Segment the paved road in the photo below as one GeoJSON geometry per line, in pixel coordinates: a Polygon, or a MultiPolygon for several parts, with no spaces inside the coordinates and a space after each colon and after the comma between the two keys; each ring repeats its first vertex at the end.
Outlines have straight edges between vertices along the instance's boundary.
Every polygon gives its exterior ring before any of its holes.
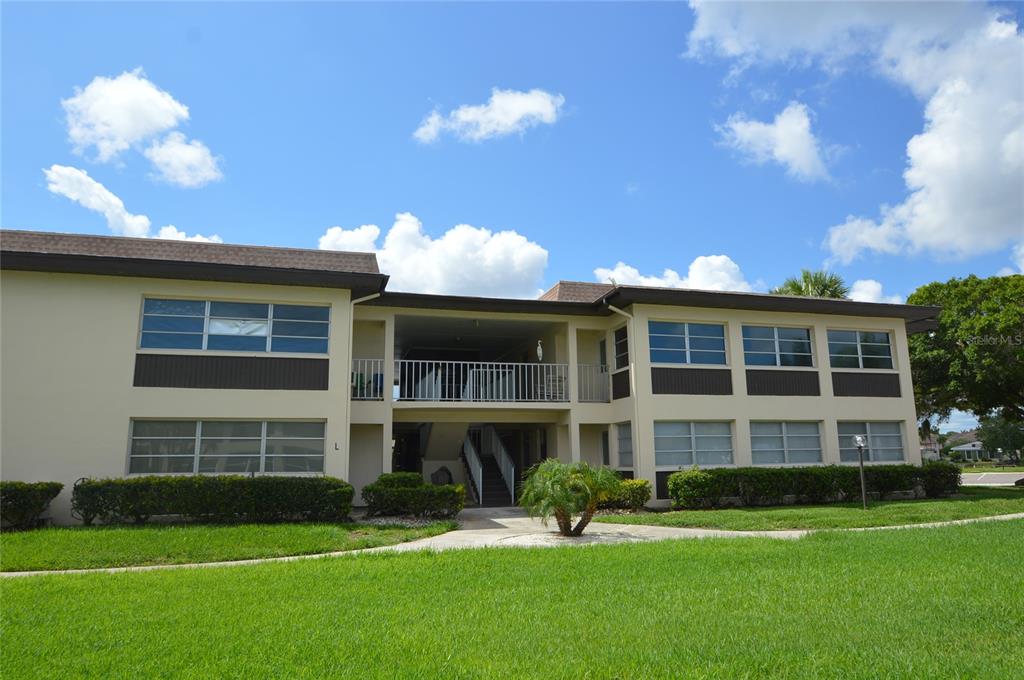
{"type": "Polygon", "coordinates": [[[1024,473],[1016,472],[992,472],[990,473],[975,473],[962,475],[962,483],[965,485],[988,485],[1011,486],[1019,479],[1024,478],[1024,473]]]}

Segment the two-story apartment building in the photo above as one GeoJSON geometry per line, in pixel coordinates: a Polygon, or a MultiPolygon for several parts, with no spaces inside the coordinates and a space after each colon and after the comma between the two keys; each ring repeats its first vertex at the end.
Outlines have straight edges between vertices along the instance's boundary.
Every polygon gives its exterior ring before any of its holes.
{"type": "Polygon", "coordinates": [[[69,520],[70,487],[77,478],[145,474],[327,474],[349,479],[359,489],[387,470],[414,470],[435,481],[451,479],[466,484],[471,498],[484,504],[510,504],[521,473],[545,456],[608,465],[628,476],[649,479],[664,504],[667,476],[677,469],[699,466],[798,465],[855,462],[854,435],[867,435],[869,462],[920,462],[906,335],[931,327],[937,308],[796,297],[561,282],[535,301],[389,292],[372,254],[27,232],[3,231],[0,237],[0,471],[4,479],[63,481],[68,487],[52,508],[57,522],[69,520]]]}

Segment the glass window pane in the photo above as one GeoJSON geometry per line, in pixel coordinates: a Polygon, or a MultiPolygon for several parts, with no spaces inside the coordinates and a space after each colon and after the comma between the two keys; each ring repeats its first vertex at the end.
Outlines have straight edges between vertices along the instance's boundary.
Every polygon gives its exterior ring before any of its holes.
{"type": "Polygon", "coordinates": [[[631,452],[624,452],[620,450],[619,455],[619,467],[630,468],[633,464],[633,457],[631,452]]]}
{"type": "Polygon", "coordinates": [[[885,357],[891,357],[891,348],[887,345],[883,345],[865,344],[861,346],[861,351],[864,356],[885,357]]]}
{"type": "Polygon", "coordinates": [[[861,331],[859,335],[861,343],[869,343],[890,344],[888,332],[875,332],[861,331]]]}
{"type": "Polygon", "coordinates": [[[202,333],[204,324],[203,317],[169,316],[144,316],[142,328],[146,331],[166,331],[190,333],[202,333]]]}
{"type": "Polygon", "coordinates": [[[684,336],[650,336],[649,340],[651,349],[685,349],[686,345],[684,336]]]}
{"type": "Polygon", "coordinates": [[[745,362],[747,365],[764,366],[776,366],[776,358],[775,354],[767,354],[745,353],[745,362]]]}
{"type": "Polygon", "coordinates": [[[194,457],[188,457],[131,457],[129,467],[129,473],[157,474],[155,473],[192,473],[194,457]]]}
{"type": "Polygon", "coordinates": [[[829,330],[827,334],[828,340],[831,344],[833,342],[842,343],[856,343],[858,339],[857,332],[855,331],[847,331],[829,330]]]}
{"type": "Polygon", "coordinates": [[[900,461],[904,458],[902,449],[871,449],[871,459],[877,461],[900,461]]]}
{"type": "Polygon", "coordinates": [[[756,451],[761,450],[784,450],[785,447],[782,435],[776,436],[770,436],[760,435],[751,437],[752,450],[756,451]]]}
{"type": "Polygon", "coordinates": [[[212,437],[240,437],[257,438],[261,437],[262,429],[262,423],[259,421],[203,421],[201,434],[203,438],[212,437]]]}
{"type": "Polygon", "coordinates": [[[248,319],[268,319],[269,304],[253,303],[215,302],[210,302],[210,317],[224,317],[248,319]]]}
{"type": "Polygon", "coordinates": [[[810,342],[810,333],[809,329],[799,328],[778,328],[778,336],[780,340],[793,340],[810,342]]]}
{"type": "Polygon", "coordinates": [[[649,321],[648,325],[650,334],[672,335],[683,335],[685,331],[685,324],[681,323],[660,322],[656,321],[649,321]]]}
{"type": "Polygon", "coordinates": [[[686,422],[659,421],[654,423],[654,432],[656,437],[677,436],[689,436],[690,432],[690,424],[686,422]]]}
{"type": "Polygon", "coordinates": [[[208,331],[210,334],[248,336],[267,336],[269,329],[269,323],[265,321],[257,321],[238,319],[215,319],[211,318],[209,322],[209,327],[208,331]]]}
{"type": "Polygon", "coordinates": [[[273,456],[269,456],[265,458],[266,472],[323,472],[323,468],[324,460],[323,456],[287,456],[283,457],[273,456]]]}
{"type": "Polygon", "coordinates": [[[732,430],[729,422],[698,422],[693,425],[695,435],[730,435],[732,430]]]}
{"type": "Polygon", "coordinates": [[[902,448],[902,438],[898,435],[878,435],[872,434],[869,440],[869,445],[871,449],[880,448],[902,448]]]}
{"type": "Polygon", "coordinates": [[[815,422],[787,422],[786,427],[787,434],[792,435],[812,435],[817,436],[819,433],[819,424],[815,422]]]}
{"type": "Polygon", "coordinates": [[[275,321],[273,324],[273,335],[278,336],[299,336],[325,338],[328,336],[328,324],[316,322],[288,321],[275,321]]]}
{"type": "Polygon", "coordinates": [[[727,436],[699,436],[695,438],[695,446],[697,451],[714,451],[731,450],[732,446],[731,441],[731,437],[727,436]]]}
{"type": "Polygon", "coordinates": [[[840,450],[840,460],[843,462],[858,462],[859,458],[857,449],[853,448],[844,448],[840,450]]]}
{"type": "Polygon", "coordinates": [[[257,454],[256,456],[214,456],[200,457],[199,461],[198,470],[201,473],[238,473],[259,472],[260,458],[257,454]]]}
{"type": "Polygon", "coordinates": [[[657,466],[689,466],[693,465],[693,453],[690,451],[656,451],[655,456],[657,466]]]}
{"type": "Polygon", "coordinates": [[[847,435],[866,434],[866,423],[860,422],[837,422],[838,432],[841,435],[847,435]]]}
{"type": "Polygon", "coordinates": [[[791,450],[789,453],[789,463],[818,463],[822,461],[822,455],[820,449],[815,450],[791,450]]]}
{"type": "Polygon", "coordinates": [[[744,339],[762,339],[775,340],[774,328],[770,327],[750,326],[743,325],[742,330],[742,335],[744,339]]]}
{"type": "Polygon", "coordinates": [[[199,316],[201,317],[205,315],[205,301],[184,300],[146,299],[144,302],[144,313],[149,314],[157,314],[191,316],[199,316]]]}
{"type": "Polygon", "coordinates": [[[242,336],[218,335],[209,335],[207,341],[207,348],[217,350],[248,351],[266,351],[266,341],[265,337],[242,336]]]}
{"type": "Polygon", "coordinates": [[[887,369],[891,369],[893,366],[891,358],[885,357],[863,357],[863,367],[866,368],[887,369]]]}
{"type": "Polygon", "coordinates": [[[791,435],[787,434],[786,440],[787,448],[791,450],[800,449],[816,449],[820,448],[820,438],[816,435],[791,435]]]}
{"type": "Polygon", "coordinates": [[[202,349],[202,344],[203,338],[201,334],[150,333],[146,332],[142,334],[140,342],[140,348],[169,349],[202,349]]]}
{"type": "Polygon", "coordinates": [[[691,351],[690,356],[691,363],[696,364],[702,364],[725,365],[726,361],[724,352],[691,351]]]}
{"type": "Polygon", "coordinates": [[[804,366],[809,367],[813,365],[812,357],[810,355],[796,354],[782,354],[780,357],[780,366],[804,366]]]}
{"type": "Polygon", "coordinates": [[[274,319],[280,319],[314,321],[320,321],[325,322],[329,320],[329,307],[323,306],[311,306],[289,305],[275,304],[273,312],[274,319]]]}
{"type": "Polygon", "coordinates": [[[271,350],[275,352],[316,353],[324,354],[328,352],[328,339],[302,338],[286,338],[276,337],[271,340],[271,350]]]}
{"type": "Polygon", "coordinates": [[[687,451],[692,449],[692,441],[690,437],[664,437],[660,436],[655,438],[655,447],[656,451],[687,451]]]}
{"type": "Polygon", "coordinates": [[[760,450],[755,448],[752,454],[752,461],[754,465],[773,464],[781,464],[786,462],[784,451],[780,449],[776,450],[760,450]]]}
{"type": "Polygon", "coordinates": [[[701,350],[724,351],[725,347],[724,339],[718,338],[703,338],[691,336],[689,340],[689,348],[692,349],[701,350]]]}
{"type": "Polygon", "coordinates": [[[156,420],[134,420],[132,430],[134,437],[189,437],[194,438],[196,430],[196,421],[156,420]]]}
{"type": "Polygon", "coordinates": [[[878,434],[901,434],[900,422],[872,422],[870,425],[871,432],[873,435],[878,434]]]}
{"type": "Polygon", "coordinates": [[[323,440],[310,439],[268,439],[266,443],[266,455],[273,455],[285,454],[294,455],[317,455],[322,456],[324,453],[324,444],[323,440]]]}
{"type": "Polygon", "coordinates": [[[248,454],[259,455],[261,443],[259,439],[207,439],[203,438],[200,443],[200,455],[244,455],[248,454]]]}
{"type": "Polygon", "coordinates": [[[267,436],[280,438],[289,437],[303,437],[324,438],[325,423],[321,422],[277,421],[272,421],[267,423],[267,436]]]}
{"type": "Polygon", "coordinates": [[[835,368],[859,368],[859,361],[857,356],[837,356],[831,355],[830,360],[831,366],[835,368]]]}
{"type": "Polygon", "coordinates": [[[731,450],[723,450],[719,451],[697,451],[697,465],[727,465],[732,464],[732,454],[731,450]]]}
{"type": "Polygon", "coordinates": [[[829,342],[829,351],[831,355],[856,357],[858,353],[857,345],[855,344],[829,342]]]}
{"type": "Polygon", "coordinates": [[[716,324],[689,324],[689,334],[691,337],[698,336],[724,338],[724,326],[716,324]]]}
{"type": "Polygon", "coordinates": [[[809,342],[801,341],[788,341],[780,340],[779,345],[780,352],[798,354],[811,354],[811,347],[809,342]]]}
{"type": "Polygon", "coordinates": [[[782,422],[752,422],[750,425],[751,433],[755,435],[782,435],[782,422]]]}
{"type": "Polygon", "coordinates": [[[195,449],[195,441],[193,437],[189,439],[133,439],[131,443],[131,454],[136,455],[194,455],[195,449]]]}
{"type": "Polygon", "coordinates": [[[774,354],[776,348],[774,340],[758,340],[744,339],[743,344],[745,351],[752,352],[761,352],[774,354]]]}

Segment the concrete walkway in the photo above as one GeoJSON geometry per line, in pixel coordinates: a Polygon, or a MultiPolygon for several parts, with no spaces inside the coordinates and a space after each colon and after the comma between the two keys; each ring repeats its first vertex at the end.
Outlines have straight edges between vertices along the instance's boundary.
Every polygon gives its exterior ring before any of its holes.
{"type": "MultiPolygon", "coordinates": [[[[562,537],[553,530],[553,525],[546,527],[517,508],[469,508],[459,514],[460,528],[444,534],[399,544],[366,549],[293,556],[216,562],[85,569],[15,572],[0,572],[0,576],[8,578],[62,574],[112,573],[154,571],[171,569],[228,567],[378,553],[394,553],[429,550],[436,551],[493,547],[560,547],[661,541],[672,539],[727,538],[743,538],[756,537],[791,540],[807,536],[817,530],[735,531],[617,524],[591,523],[581,537],[562,537]]],[[[928,528],[992,521],[1024,519],[1024,513],[920,524],[845,530],[857,531],[928,528]]]]}

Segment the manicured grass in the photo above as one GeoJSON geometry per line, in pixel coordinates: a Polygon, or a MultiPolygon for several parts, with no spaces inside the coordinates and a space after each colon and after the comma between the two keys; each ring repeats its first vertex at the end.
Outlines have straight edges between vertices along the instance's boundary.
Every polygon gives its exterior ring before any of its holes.
{"type": "Polygon", "coordinates": [[[989,466],[966,466],[962,468],[962,473],[972,474],[1000,472],[1019,473],[1024,472],[1024,466],[1007,466],[1003,467],[989,466]]]}
{"type": "Polygon", "coordinates": [[[196,525],[166,525],[52,528],[23,532],[5,532],[0,535],[0,571],[50,570],[220,561],[308,554],[366,548],[393,544],[442,533],[455,527],[454,522],[438,522],[422,528],[385,527],[351,524],[196,525]]]}
{"type": "Polygon", "coordinates": [[[859,503],[705,510],[687,510],[658,513],[650,512],[626,515],[611,515],[594,518],[598,522],[739,530],[822,529],[892,526],[933,522],[1024,512],[1024,488],[962,487],[960,497],[928,500],[871,502],[866,513],[859,503]]]}
{"type": "Polygon", "coordinates": [[[332,677],[385,678],[707,678],[998,678],[1021,677],[1020,650],[1012,634],[1024,627],[1024,583],[1017,577],[1024,548],[1024,520],[943,528],[880,532],[829,532],[794,541],[751,538],[690,540],[578,548],[508,549],[373,555],[215,569],[1,579],[4,676],[21,679],[66,677],[309,678],[332,677]],[[979,563],[993,576],[978,588],[979,563]]]}

